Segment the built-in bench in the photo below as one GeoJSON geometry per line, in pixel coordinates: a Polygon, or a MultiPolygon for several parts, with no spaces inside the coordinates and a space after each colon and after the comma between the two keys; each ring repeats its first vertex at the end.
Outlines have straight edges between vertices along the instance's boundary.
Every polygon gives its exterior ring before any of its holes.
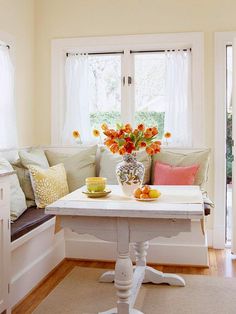
{"type": "Polygon", "coordinates": [[[45,210],[40,208],[38,208],[35,206],[28,208],[15,222],[11,224],[11,240],[12,242],[16,240],[31,231],[54,217],[55,216],[51,215],[45,214],[45,210]]]}

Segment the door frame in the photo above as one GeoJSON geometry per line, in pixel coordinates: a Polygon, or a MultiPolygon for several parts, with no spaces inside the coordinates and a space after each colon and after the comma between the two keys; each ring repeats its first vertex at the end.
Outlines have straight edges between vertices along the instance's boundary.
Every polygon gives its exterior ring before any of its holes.
{"type": "Polygon", "coordinates": [[[226,180],[225,176],[226,172],[226,110],[225,106],[222,106],[222,103],[226,104],[226,45],[233,45],[233,40],[236,36],[236,32],[216,32],[215,35],[215,143],[214,156],[215,162],[214,197],[215,203],[213,237],[213,247],[217,249],[221,249],[225,248],[225,227],[226,205],[226,180]]]}

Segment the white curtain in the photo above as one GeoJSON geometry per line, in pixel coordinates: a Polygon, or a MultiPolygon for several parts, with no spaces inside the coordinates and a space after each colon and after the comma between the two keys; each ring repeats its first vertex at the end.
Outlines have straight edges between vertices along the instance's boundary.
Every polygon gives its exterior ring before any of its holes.
{"type": "Polygon", "coordinates": [[[88,55],[69,55],[66,60],[65,69],[66,96],[66,105],[64,125],[62,133],[62,144],[75,144],[72,134],[73,130],[78,130],[80,133],[82,142],[91,142],[91,130],[89,113],[88,82],[88,55]]]}
{"type": "Polygon", "coordinates": [[[174,51],[166,51],[166,68],[167,74],[166,87],[167,103],[165,115],[165,131],[168,131],[172,133],[172,136],[170,142],[172,146],[183,147],[188,147],[192,145],[192,124],[191,120],[192,112],[191,89],[191,50],[176,50],[174,51]]]}
{"type": "Polygon", "coordinates": [[[8,48],[4,46],[0,46],[0,148],[8,148],[17,147],[17,131],[16,116],[16,112],[14,98],[14,71],[13,66],[11,62],[8,48]]]}

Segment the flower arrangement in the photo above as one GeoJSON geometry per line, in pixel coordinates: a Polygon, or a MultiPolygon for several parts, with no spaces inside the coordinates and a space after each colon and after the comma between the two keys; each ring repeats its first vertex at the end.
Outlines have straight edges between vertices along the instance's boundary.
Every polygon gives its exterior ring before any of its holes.
{"type": "Polygon", "coordinates": [[[121,155],[130,154],[144,148],[149,155],[153,155],[160,152],[161,141],[157,140],[158,131],[157,127],[152,127],[146,128],[144,124],[140,124],[135,128],[133,129],[130,124],[121,125],[117,123],[117,129],[111,129],[104,123],[100,126],[105,136],[104,143],[110,150],[113,154],[118,153],[121,155]]]}

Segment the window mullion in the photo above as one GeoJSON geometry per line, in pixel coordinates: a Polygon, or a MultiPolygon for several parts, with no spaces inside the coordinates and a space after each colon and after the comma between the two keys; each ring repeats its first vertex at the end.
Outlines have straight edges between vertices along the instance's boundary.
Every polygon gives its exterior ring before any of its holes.
{"type": "Polygon", "coordinates": [[[122,122],[125,123],[129,123],[133,124],[134,120],[134,100],[133,95],[134,97],[133,88],[133,67],[132,63],[133,58],[128,49],[124,49],[124,54],[122,58],[122,70],[121,68],[122,77],[121,104],[121,114],[122,122]],[[129,84],[128,79],[130,76],[132,80],[132,84],[129,84]]]}

